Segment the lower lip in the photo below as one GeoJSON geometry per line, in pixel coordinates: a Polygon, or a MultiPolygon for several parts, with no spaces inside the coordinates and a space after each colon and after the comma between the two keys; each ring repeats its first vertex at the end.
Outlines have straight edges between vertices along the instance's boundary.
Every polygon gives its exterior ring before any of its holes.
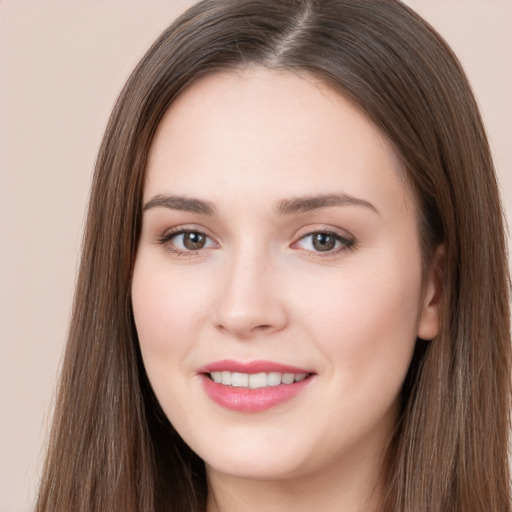
{"type": "Polygon", "coordinates": [[[238,387],[227,386],[215,382],[205,375],[201,375],[205,391],[210,398],[219,405],[225,408],[239,412],[252,413],[259,412],[267,410],[295,397],[309,385],[313,378],[311,376],[302,381],[291,384],[284,384],[269,387],[253,389],[238,387]]]}

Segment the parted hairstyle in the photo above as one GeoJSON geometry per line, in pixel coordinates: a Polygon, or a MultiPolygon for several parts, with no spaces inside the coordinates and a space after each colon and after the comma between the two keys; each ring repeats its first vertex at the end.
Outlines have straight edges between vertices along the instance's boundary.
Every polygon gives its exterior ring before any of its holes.
{"type": "Polygon", "coordinates": [[[151,389],[142,363],[131,307],[131,279],[141,225],[142,195],[146,162],[153,135],[167,108],[186,87],[203,75],[253,65],[313,76],[346,97],[387,136],[403,163],[418,200],[418,223],[424,266],[428,266],[437,247],[443,244],[441,330],[434,340],[417,340],[415,353],[401,395],[401,406],[386,457],[385,490],[380,512],[510,512],[508,451],[511,353],[509,329],[509,285],[502,211],[490,152],[475,99],[459,63],[443,39],[417,14],[397,0],[205,0],[191,7],[158,38],[130,76],[114,108],[97,158],[73,311],[47,456],[36,507],[37,512],[199,512],[205,509],[207,487],[204,464],[181,439],[163,413],[151,389]]]}

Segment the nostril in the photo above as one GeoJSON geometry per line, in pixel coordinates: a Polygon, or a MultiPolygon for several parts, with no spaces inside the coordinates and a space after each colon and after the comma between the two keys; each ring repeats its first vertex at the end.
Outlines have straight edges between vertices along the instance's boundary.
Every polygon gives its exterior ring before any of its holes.
{"type": "Polygon", "coordinates": [[[270,329],[271,327],[271,325],[258,325],[260,326],[256,326],[252,329],[255,331],[265,331],[270,329]]]}

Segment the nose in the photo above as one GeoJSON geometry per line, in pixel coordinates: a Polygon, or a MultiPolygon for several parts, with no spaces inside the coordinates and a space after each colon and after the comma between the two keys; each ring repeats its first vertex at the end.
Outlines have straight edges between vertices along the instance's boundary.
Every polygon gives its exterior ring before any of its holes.
{"type": "Polygon", "coordinates": [[[225,270],[225,276],[219,292],[219,300],[215,309],[213,320],[216,328],[239,339],[248,339],[277,332],[285,328],[288,322],[288,315],[284,302],[283,283],[279,276],[279,271],[263,256],[255,253],[235,258],[225,270]]]}

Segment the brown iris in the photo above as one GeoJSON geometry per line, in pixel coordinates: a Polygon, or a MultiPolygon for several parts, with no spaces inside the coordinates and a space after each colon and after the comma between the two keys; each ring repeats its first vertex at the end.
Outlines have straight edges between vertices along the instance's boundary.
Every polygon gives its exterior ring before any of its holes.
{"type": "Polygon", "coordinates": [[[193,251],[201,249],[205,246],[206,240],[206,236],[203,234],[197,232],[193,232],[183,232],[183,244],[186,249],[193,251]]]}
{"type": "Polygon", "coordinates": [[[312,244],[316,251],[324,252],[329,251],[335,248],[336,242],[336,237],[330,234],[324,233],[317,233],[313,235],[312,244]]]}

